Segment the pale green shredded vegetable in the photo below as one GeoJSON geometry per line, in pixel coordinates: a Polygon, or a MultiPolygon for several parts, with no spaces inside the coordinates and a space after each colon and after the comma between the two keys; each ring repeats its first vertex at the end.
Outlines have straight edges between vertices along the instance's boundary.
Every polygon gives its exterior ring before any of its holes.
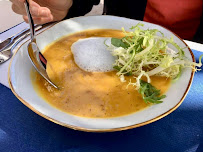
{"type": "Polygon", "coordinates": [[[199,63],[192,62],[187,59],[184,54],[183,48],[182,48],[174,42],[173,37],[169,39],[165,37],[163,33],[156,29],[150,29],[144,30],[140,28],[145,25],[140,23],[132,27],[130,32],[126,32],[124,28],[121,29],[125,35],[122,39],[112,38],[110,47],[109,45],[107,50],[111,51],[112,55],[117,57],[117,58],[114,64],[114,68],[118,71],[117,74],[120,78],[122,82],[125,82],[125,75],[133,75],[136,80],[134,83],[130,82],[129,81],[129,85],[134,85],[138,91],[140,89],[141,83],[141,79],[143,76],[147,77],[147,82],[150,83],[150,76],[154,76],[152,75],[167,77],[173,79],[177,79],[180,75],[183,68],[188,67],[195,71],[200,70],[196,68],[202,66],[201,60],[203,56],[202,54],[199,59],[199,63]]]}

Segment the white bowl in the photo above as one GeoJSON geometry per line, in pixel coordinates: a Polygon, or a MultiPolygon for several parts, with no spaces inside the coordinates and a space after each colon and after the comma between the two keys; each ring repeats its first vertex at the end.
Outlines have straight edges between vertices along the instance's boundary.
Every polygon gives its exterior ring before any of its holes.
{"type": "MultiPolygon", "coordinates": [[[[18,99],[23,103],[29,108],[41,116],[51,121],[56,123],[73,129],[87,131],[97,132],[116,131],[128,129],[137,127],[145,125],[160,119],[174,111],[177,107],[178,108],[183,101],[191,85],[194,74],[191,69],[185,69],[182,74],[180,78],[177,82],[171,84],[171,86],[166,94],[167,96],[162,104],[154,105],[142,111],[125,116],[113,118],[105,119],[85,118],[72,115],[61,111],[53,107],[46,102],[43,98],[38,95],[34,89],[31,81],[30,72],[33,69],[27,54],[27,46],[28,42],[25,42],[19,49],[15,54],[12,59],[9,70],[9,81],[11,89],[18,99]]],[[[52,42],[66,35],[76,32],[89,29],[121,29],[121,27],[128,29],[139,22],[144,23],[144,29],[148,28],[152,29],[154,28],[159,30],[164,33],[166,37],[174,36],[174,40],[179,46],[184,47],[188,46],[178,36],[166,29],[160,26],[153,24],[145,22],[118,17],[112,16],[89,16],[87,17],[82,17],[74,18],[60,22],[45,31],[37,36],[37,42],[41,51],[46,46],[52,42]]],[[[189,60],[194,61],[194,57],[191,50],[186,48],[185,53],[189,60]]]]}

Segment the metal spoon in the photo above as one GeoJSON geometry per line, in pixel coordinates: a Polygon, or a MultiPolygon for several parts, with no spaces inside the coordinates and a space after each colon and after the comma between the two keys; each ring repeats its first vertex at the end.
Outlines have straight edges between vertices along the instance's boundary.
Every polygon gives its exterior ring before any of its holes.
{"type": "Polygon", "coordinates": [[[24,3],[26,10],[29,22],[30,28],[31,41],[28,45],[28,55],[32,64],[39,74],[47,80],[53,87],[58,88],[49,78],[46,72],[46,70],[42,64],[40,60],[39,55],[46,60],[42,54],[41,54],[39,49],[36,43],[35,32],[34,28],[34,24],[29,8],[29,4],[27,0],[25,0],[25,3],[24,3]]]}

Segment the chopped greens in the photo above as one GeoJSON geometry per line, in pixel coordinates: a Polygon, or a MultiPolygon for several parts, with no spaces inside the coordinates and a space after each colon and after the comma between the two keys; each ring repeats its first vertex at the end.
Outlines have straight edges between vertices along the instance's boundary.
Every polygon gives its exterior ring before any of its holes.
{"type": "Polygon", "coordinates": [[[153,86],[149,83],[146,82],[142,80],[140,80],[140,84],[141,86],[138,91],[139,91],[139,92],[142,96],[144,101],[147,103],[152,103],[156,104],[164,102],[162,101],[161,100],[166,97],[166,95],[164,95],[160,96],[160,90],[158,90],[153,86]]]}
{"type": "Polygon", "coordinates": [[[199,63],[195,63],[190,61],[186,58],[183,49],[185,48],[182,48],[174,42],[173,37],[169,38],[164,37],[163,33],[156,29],[148,29],[144,30],[139,27],[145,26],[139,22],[137,25],[132,27],[130,32],[126,32],[124,28],[121,29],[125,35],[122,39],[112,38],[110,47],[109,45],[107,50],[111,51],[112,55],[117,57],[117,58],[114,64],[114,69],[118,71],[117,74],[122,82],[126,82],[125,77],[129,75],[133,75],[137,82],[133,83],[129,82],[129,86],[130,85],[136,86],[136,88],[142,95],[144,100],[151,103],[161,103],[161,100],[166,96],[160,96],[160,91],[156,90],[150,83],[151,81],[150,76],[156,75],[157,76],[161,76],[173,79],[174,80],[180,77],[182,69],[186,67],[192,68],[193,71],[198,71],[197,67],[201,67],[202,65],[201,61],[203,54],[199,59],[199,63]],[[147,82],[143,82],[141,79],[144,75],[147,78],[147,82]]]}

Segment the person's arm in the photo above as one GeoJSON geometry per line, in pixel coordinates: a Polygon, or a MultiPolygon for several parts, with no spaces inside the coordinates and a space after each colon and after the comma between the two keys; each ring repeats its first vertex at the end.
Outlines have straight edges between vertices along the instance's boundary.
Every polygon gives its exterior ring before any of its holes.
{"type": "Polygon", "coordinates": [[[91,10],[93,6],[94,5],[98,5],[100,1],[101,0],[73,0],[73,2],[72,6],[69,11],[66,17],[65,18],[65,19],[79,16],[82,16],[86,14],[91,11],[91,10]]]}

